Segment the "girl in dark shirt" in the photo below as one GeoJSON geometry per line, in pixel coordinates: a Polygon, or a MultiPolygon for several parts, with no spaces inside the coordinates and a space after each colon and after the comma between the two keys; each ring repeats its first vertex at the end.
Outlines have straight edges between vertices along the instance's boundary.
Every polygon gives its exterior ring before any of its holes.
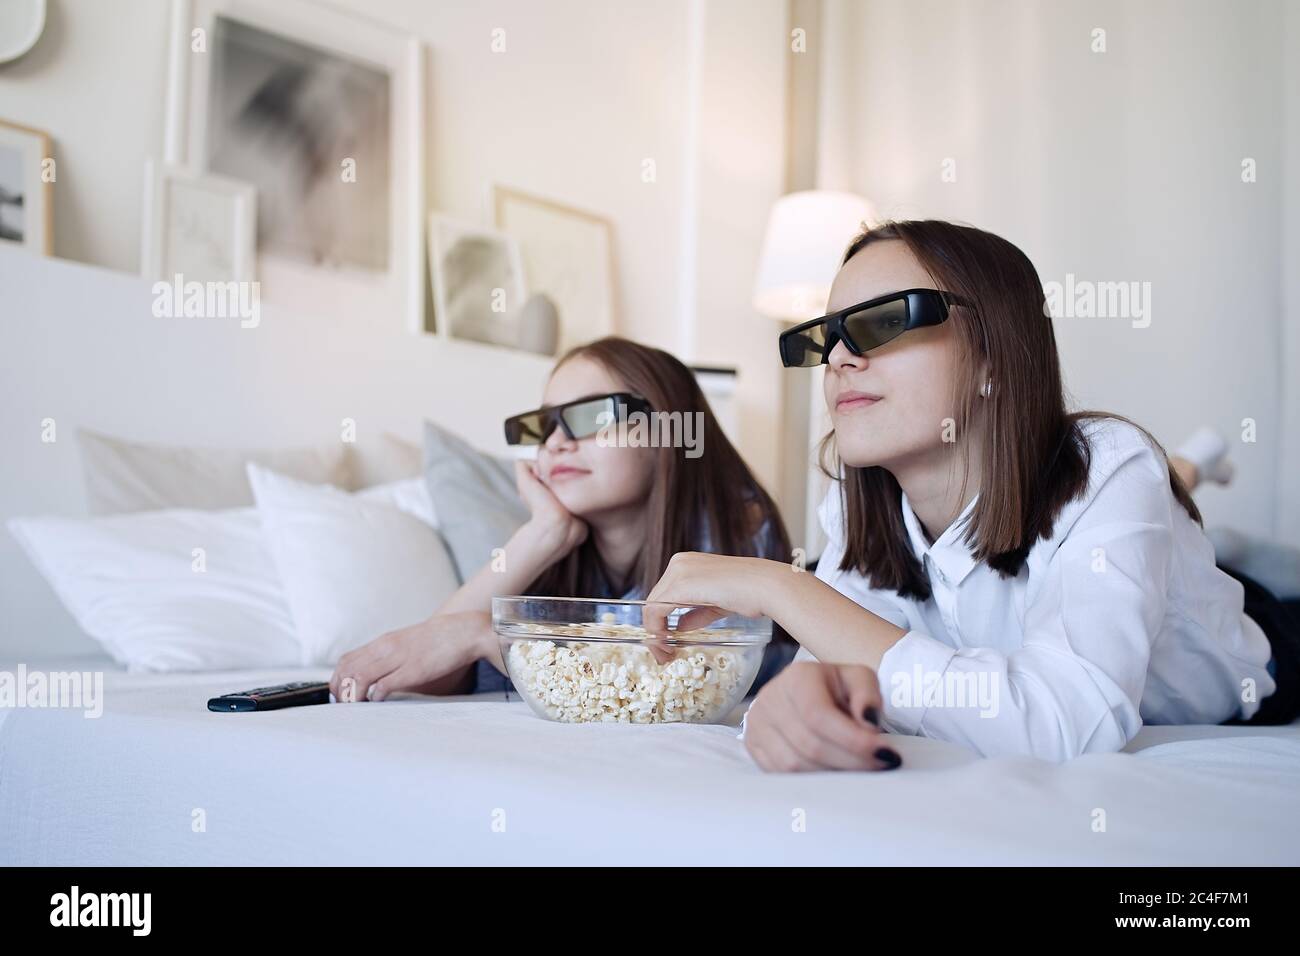
{"type": "MultiPolygon", "coordinates": [[[[336,700],[380,700],[395,691],[448,694],[508,688],[490,615],[491,597],[512,594],[564,597],[644,597],[677,552],[694,551],[791,561],[789,538],[775,505],[722,431],[690,369],[668,353],[614,336],[575,348],[560,358],[546,386],[541,409],[507,420],[507,438],[515,443],[539,445],[536,462],[517,463],[517,486],[531,516],[490,563],[469,580],[428,620],[384,635],[343,656],[329,681],[336,700]],[[655,429],[640,427],[657,414],[655,429]],[[664,443],[665,435],[690,440],[664,443]]],[[[793,657],[796,646],[780,631],[767,650],[755,689],[793,657]]]]}

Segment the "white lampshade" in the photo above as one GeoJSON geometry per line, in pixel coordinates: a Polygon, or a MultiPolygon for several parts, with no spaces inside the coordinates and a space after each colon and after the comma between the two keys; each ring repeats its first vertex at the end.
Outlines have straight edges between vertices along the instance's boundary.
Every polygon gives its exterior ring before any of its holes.
{"type": "Polygon", "coordinates": [[[869,201],[853,193],[818,190],[789,193],[774,204],[769,219],[753,299],[753,306],[765,316],[790,321],[811,318],[824,313],[832,282],[848,244],[875,215],[869,201]]]}

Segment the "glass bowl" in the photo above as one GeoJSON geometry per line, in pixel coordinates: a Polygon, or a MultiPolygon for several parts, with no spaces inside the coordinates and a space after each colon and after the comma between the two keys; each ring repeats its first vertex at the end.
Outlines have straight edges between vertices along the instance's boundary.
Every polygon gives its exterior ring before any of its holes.
{"type": "Polygon", "coordinates": [[[670,605],[668,638],[655,638],[642,628],[643,601],[514,596],[493,598],[492,617],[507,672],[516,690],[540,717],[560,722],[711,723],[721,722],[746,696],[759,670],[772,627],[770,619],[727,615],[688,630],[676,629],[682,617],[696,606],[670,605]]]}

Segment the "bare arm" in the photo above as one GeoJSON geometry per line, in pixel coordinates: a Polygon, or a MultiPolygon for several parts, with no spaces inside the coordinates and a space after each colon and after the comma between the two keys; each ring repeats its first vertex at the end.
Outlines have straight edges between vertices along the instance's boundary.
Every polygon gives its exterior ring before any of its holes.
{"type": "Polygon", "coordinates": [[[518,529],[498,555],[465,583],[438,610],[438,615],[477,610],[490,612],[492,597],[520,593],[544,571],[576,546],[577,532],[566,525],[545,524],[534,518],[518,529]]]}
{"type": "Polygon", "coordinates": [[[434,639],[442,639],[442,631],[453,628],[464,651],[455,661],[453,670],[420,689],[424,693],[441,694],[467,693],[472,689],[472,677],[477,661],[484,657],[500,670],[505,671],[491,622],[491,602],[493,597],[521,593],[540,574],[572,549],[569,543],[572,533],[563,528],[541,527],[530,521],[515,532],[500,554],[457,590],[422,627],[434,639]],[[453,623],[452,619],[464,619],[453,623]]]}
{"type": "MultiPolygon", "coordinates": [[[[807,572],[798,572],[783,562],[754,558],[683,552],[673,556],[664,574],[647,597],[645,628],[655,633],[666,633],[666,611],[674,605],[693,604],[713,605],[746,615],[771,617],[821,661],[879,667],[882,656],[907,632],[863,607],[807,572]]],[[[690,627],[705,621],[701,618],[689,621],[690,627]]]]}

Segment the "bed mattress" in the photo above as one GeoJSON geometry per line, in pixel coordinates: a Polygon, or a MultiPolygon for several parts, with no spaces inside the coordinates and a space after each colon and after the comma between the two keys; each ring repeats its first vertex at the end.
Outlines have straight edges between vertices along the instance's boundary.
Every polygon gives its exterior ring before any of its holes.
{"type": "Polygon", "coordinates": [[[1061,766],[1019,757],[983,759],[952,744],[920,738],[894,738],[905,766],[886,773],[765,775],[751,763],[731,726],[562,725],[537,719],[524,704],[497,699],[400,697],[380,704],[326,705],[263,713],[217,714],[205,709],[208,697],[253,686],[326,677],[323,669],[171,675],[106,672],[103,715],[89,720],[80,711],[27,708],[0,711],[0,863],[12,865],[262,864],[1081,864],[1252,865],[1299,864],[1300,727],[1149,727],[1121,754],[1084,756],[1061,766]]]}

